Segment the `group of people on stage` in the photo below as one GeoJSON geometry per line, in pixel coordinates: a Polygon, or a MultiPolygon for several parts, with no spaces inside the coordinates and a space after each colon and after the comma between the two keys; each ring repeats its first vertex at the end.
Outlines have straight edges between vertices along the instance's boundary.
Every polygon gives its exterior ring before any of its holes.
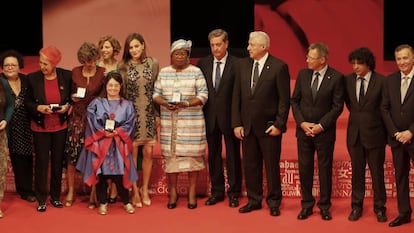
{"type": "Polygon", "coordinates": [[[104,215],[108,213],[108,204],[116,202],[119,197],[127,213],[134,213],[136,207],[151,206],[151,200],[148,188],[153,165],[152,158],[154,145],[159,141],[164,162],[163,169],[167,175],[169,191],[167,209],[175,209],[180,195],[177,188],[179,173],[188,173],[189,187],[187,195],[187,209],[197,209],[196,187],[199,171],[208,167],[211,184],[210,195],[204,205],[211,206],[228,199],[228,205],[233,208],[238,207],[244,179],[247,192],[247,203],[238,209],[241,214],[261,209],[264,198],[271,216],[279,216],[282,194],[279,163],[282,147],[282,135],[287,131],[287,119],[291,108],[295,118],[301,194],[301,209],[296,219],[303,220],[311,216],[316,205],[323,220],[331,220],[332,167],[336,134],[336,123],[345,105],[349,111],[347,134],[347,146],[352,165],[352,191],[350,221],[357,221],[363,214],[365,190],[365,170],[367,163],[371,174],[374,194],[373,209],[378,222],[387,222],[384,176],[385,151],[387,143],[391,148],[395,174],[399,215],[388,225],[392,227],[411,222],[409,175],[411,160],[414,160],[414,146],[411,142],[414,130],[414,87],[410,87],[414,71],[414,50],[409,44],[402,44],[395,49],[395,60],[399,70],[386,77],[375,71],[375,56],[368,47],[357,48],[349,53],[348,60],[352,67],[352,73],[345,75],[329,65],[329,49],[323,42],[309,44],[306,57],[307,67],[299,71],[292,94],[288,64],[269,53],[270,43],[269,35],[261,30],[249,33],[247,49],[249,56],[240,58],[229,53],[229,34],[221,29],[214,29],[208,35],[211,54],[199,59],[196,65],[190,64],[192,41],[180,38],[172,43],[170,51],[171,64],[161,68],[156,58],[147,55],[144,37],[137,32],[127,35],[123,49],[122,59],[118,61],[116,57],[122,50],[119,41],[112,36],[103,36],[97,44],[85,41],[76,54],[81,65],[69,70],[57,67],[62,57],[59,49],[51,45],[39,50],[39,70],[26,75],[20,73],[23,63],[22,56],[15,50],[6,51],[1,55],[2,68],[0,92],[0,201],[3,197],[7,155],[9,151],[15,177],[16,191],[25,201],[38,202],[37,211],[46,212],[48,195],[50,204],[55,207],[72,206],[75,200],[75,176],[79,171],[85,183],[91,187],[89,208],[98,208],[98,213],[104,215]],[[68,177],[68,191],[64,203],[60,199],[62,172],[66,166],[68,177]],[[320,189],[318,201],[312,192],[316,157],[320,189]],[[140,149],[142,153],[142,174],[138,175],[137,168],[140,149]],[[267,183],[266,194],[263,187],[263,168],[267,183]],[[34,190],[32,185],[34,153],[34,190]],[[49,160],[51,174],[48,182],[49,160]]]}

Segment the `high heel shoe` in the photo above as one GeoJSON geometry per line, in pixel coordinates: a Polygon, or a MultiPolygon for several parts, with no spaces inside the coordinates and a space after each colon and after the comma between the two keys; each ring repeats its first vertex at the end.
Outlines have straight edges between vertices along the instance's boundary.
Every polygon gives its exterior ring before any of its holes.
{"type": "Polygon", "coordinates": [[[74,201],[75,200],[66,200],[65,203],[66,208],[67,207],[71,207],[73,205],[74,201]]]}
{"type": "Polygon", "coordinates": [[[133,205],[134,206],[138,208],[142,208],[143,206],[141,200],[139,196],[135,196],[133,199],[132,203],[133,205]]]}
{"type": "Polygon", "coordinates": [[[172,209],[176,208],[177,204],[178,198],[179,197],[177,193],[176,196],[177,194],[175,201],[171,203],[169,202],[167,203],[167,207],[168,209],[172,209]]]}
{"type": "Polygon", "coordinates": [[[187,204],[188,209],[193,209],[197,208],[197,203],[192,204],[190,203],[187,204]]]}
{"type": "Polygon", "coordinates": [[[89,202],[88,207],[89,209],[93,209],[96,208],[96,203],[94,202],[89,202]]]}
{"type": "Polygon", "coordinates": [[[188,209],[193,209],[197,208],[197,201],[196,197],[194,198],[195,202],[196,203],[190,203],[190,198],[188,195],[188,204],[187,205],[188,209]]]}
{"type": "Polygon", "coordinates": [[[142,187],[139,189],[140,195],[142,198],[142,203],[147,206],[150,206],[151,204],[151,200],[147,191],[146,195],[143,194],[143,189],[142,187]]]}

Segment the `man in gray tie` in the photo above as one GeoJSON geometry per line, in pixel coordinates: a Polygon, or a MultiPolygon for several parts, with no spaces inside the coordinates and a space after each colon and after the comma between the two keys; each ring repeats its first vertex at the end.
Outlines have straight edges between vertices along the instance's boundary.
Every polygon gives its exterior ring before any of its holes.
{"type": "Polygon", "coordinates": [[[237,64],[235,86],[233,93],[232,112],[232,124],[236,137],[242,140],[243,164],[248,203],[239,209],[239,213],[248,213],[262,208],[263,192],[263,164],[265,168],[267,183],[267,191],[265,199],[271,216],[279,216],[282,197],[279,163],[280,159],[283,133],[287,130],[286,124],[288,118],[290,103],[290,76],[288,66],[285,62],[269,53],[270,41],[268,34],[262,31],[255,31],[250,33],[247,49],[250,57],[243,58],[237,64]],[[258,62],[257,71],[258,75],[254,75],[255,62],[258,62]]]}
{"type": "Polygon", "coordinates": [[[227,193],[230,207],[237,207],[239,203],[238,199],[241,195],[242,181],[241,156],[240,149],[240,140],[236,138],[231,127],[231,111],[232,95],[235,76],[234,75],[234,64],[238,58],[231,55],[228,51],[228,33],[221,29],[215,29],[209,33],[208,37],[210,44],[211,54],[198,60],[198,65],[204,74],[208,88],[209,98],[203,109],[205,117],[208,148],[208,156],[209,172],[211,183],[211,195],[205,203],[207,205],[213,205],[224,200],[226,191],[225,178],[225,173],[223,163],[226,165],[228,185],[227,193]],[[224,137],[226,155],[222,156],[222,143],[224,137]]]}
{"type": "Polygon", "coordinates": [[[291,100],[292,111],[296,122],[296,131],[301,191],[302,196],[301,205],[302,209],[297,217],[300,221],[307,218],[313,213],[313,208],[315,204],[315,198],[313,194],[314,161],[315,151],[317,155],[320,189],[320,197],[317,203],[321,216],[323,220],[331,220],[332,217],[330,212],[332,187],[332,168],[334,148],[336,136],[336,122],[343,110],[343,100],[344,90],[343,83],[344,75],[328,65],[328,59],[329,51],[326,45],[322,43],[313,43],[308,48],[308,52],[306,58],[307,68],[300,70],[298,74],[291,100]]]}
{"type": "Polygon", "coordinates": [[[388,134],[388,143],[391,148],[395,174],[398,208],[399,216],[389,223],[390,227],[400,226],[400,225],[411,222],[412,209],[410,203],[410,195],[414,190],[410,188],[409,184],[410,162],[414,160],[414,146],[413,142],[414,124],[414,88],[411,83],[414,73],[414,50],[409,44],[401,44],[395,50],[395,60],[398,67],[399,71],[393,73],[388,76],[384,85],[383,98],[381,106],[382,115],[388,134]]]}

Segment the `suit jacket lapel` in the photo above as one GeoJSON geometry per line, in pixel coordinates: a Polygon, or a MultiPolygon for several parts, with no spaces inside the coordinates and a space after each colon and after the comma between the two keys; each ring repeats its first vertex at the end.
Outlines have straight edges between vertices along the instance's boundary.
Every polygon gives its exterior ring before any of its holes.
{"type": "Polygon", "coordinates": [[[350,95],[351,101],[356,103],[358,104],[357,94],[356,93],[356,88],[357,76],[356,74],[352,76],[353,81],[351,82],[350,83],[350,95]]]}
{"type": "Polygon", "coordinates": [[[214,60],[213,56],[210,56],[208,64],[206,71],[206,80],[208,87],[209,85],[209,90],[211,90],[215,89],[213,83],[213,78],[214,78],[212,73],[214,65],[214,60]]]}
{"type": "Polygon", "coordinates": [[[37,97],[40,99],[38,100],[44,103],[46,103],[46,96],[44,84],[45,84],[44,75],[39,75],[38,78],[38,83],[37,87],[38,89],[38,93],[41,95],[37,97]]]}
{"type": "Polygon", "coordinates": [[[375,89],[376,83],[377,83],[377,79],[374,77],[376,76],[375,73],[372,73],[371,77],[366,90],[365,94],[366,98],[364,99],[369,99],[369,95],[370,95],[372,91],[371,90],[375,89]]]}
{"type": "Polygon", "coordinates": [[[326,88],[326,87],[330,81],[331,77],[332,76],[330,71],[328,66],[328,68],[323,78],[318,90],[317,95],[315,100],[317,100],[319,96],[319,92],[323,92],[326,88]]]}
{"type": "Polygon", "coordinates": [[[246,81],[241,80],[243,84],[247,86],[248,90],[250,90],[250,95],[252,95],[251,89],[252,81],[253,64],[254,61],[253,60],[249,58],[248,66],[243,68],[246,70],[245,74],[244,78],[245,76],[246,81]]]}

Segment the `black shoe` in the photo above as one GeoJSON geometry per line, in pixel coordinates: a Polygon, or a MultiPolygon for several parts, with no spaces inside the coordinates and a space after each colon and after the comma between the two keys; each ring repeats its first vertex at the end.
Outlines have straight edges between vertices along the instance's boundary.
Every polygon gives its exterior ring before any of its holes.
{"type": "Polygon", "coordinates": [[[302,209],[299,214],[298,213],[297,219],[302,220],[307,219],[311,214],[312,216],[313,212],[312,208],[302,208],[302,209]]]}
{"type": "Polygon", "coordinates": [[[378,222],[386,222],[388,219],[384,210],[379,210],[381,211],[377,211],[375,212],[377,219],[378,222]]]}
{"type": "Polygon", "coordinates": [[[54,207],[59,208],[63,208],[63,203],[61,201],[57,200],[55,200],[51,199],[50,202],[54,207]]]}
{"type": "Polygon", "coordinates": [[[239,209],[239,213],[246,213],[250,212],[254,210],[258,210],[262,208],[263,207],[259,204],[251,204],[249,203],[239,209]]]}
{"type": "Polygon", "coordinates": [[[45,212],[46,210],[46,204],[45,203],[41,204],[39,203],[37,207],[37,211],[40,212],[45,212]]]}
{"type": "Polygon", "coordinates": [[[177,205],[175,201],[174,203],[168,203],[167,206],[168,209],[172,209],[176,208],[177,205]]]}
{"type": "Polygon", "coordinates": [[[197,208],[197,202],[193,204],[189,203],[187,205],[188,209],[193,209],[197,208]]]}
{"type": "Polygon", "coordinates": [[[188,203],[187,204],[188,209],[193,209],[197,208],[197,199],[198,198],[194,197],[194,203],[190,203],[190,194],[187,198],[188,203]]]}
{"type": "Polygon", "coordinates": [[[224,197],[222,196],[211,196],[205,203],[205,205],[214,205],[218,203],[219,202],[224,201],[224,197]]]}
{"type": "Polygon", "coordinates": [[[399,226],[406,223],[410,223],[411,221],[411,216],[409,215],[399,215],[398,217],[389,223],[390,228],[391,227],[394,227],[399,226]]]}
{"type": "Polygon", "coordinates": [[[172,209],[176,208],[178,199],[178,195],[177,194],[175,201],[172,203],[168,203],[167,206],[168,209],[172,209]]]}
{"type": "Polygon", "coordinates": [[[323,220],[331,220],[332,218],[331,214],[329,210],[321,210],[321,211],[320,213],[323,220]]]}
{"type": "Polygon", "coordinates": [[[237,197],[230,197],[229,200],[229,206],[233,208],[237,207],[239,206],[239,202],[237,197]]]}
{"type": "Polygon", "coordinates": [[[357,221],[362,215],[362,210],[358,208],[354,208],[351,212],[348,218],[349,221],[357,221]]]}
{"type": "Polygon", "coordinates": [[[29,196],[21,196],[21,199],[25,200],[29,202],[35,202],[36,201],[36,197],[32,195],[27,195],[29,196]]]}
{"type": "Polygon", "coordinates": [[[271,207],[270,210],[270,215],[273,216],[279,216],[280,214],[280,209],[277,207],[271,207]]]}

